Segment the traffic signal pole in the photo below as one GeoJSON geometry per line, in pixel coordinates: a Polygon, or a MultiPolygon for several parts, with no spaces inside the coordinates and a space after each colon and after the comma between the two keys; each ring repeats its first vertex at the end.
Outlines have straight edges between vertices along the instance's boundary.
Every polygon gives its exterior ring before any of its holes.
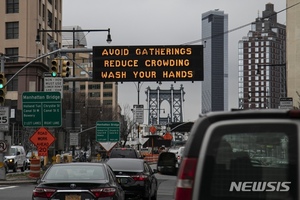
{"type": "MultiPolygon", "coordinates": [[[[0,151],[0,180],[5,180],[6,178],[6,176],[4,164],[4,153],[3,151],[0,151]]],[[[4,73],[4,62],[5,56],[1,53],[0,52],[1,66],[1,70],[0,72],[3,73],[4,73]]],[[[2,131],[0,131],[0,141],[4,141],[5,140],[4,136],[4,132],[2,131]]],[[[2,102],[0,106],[4,106],[2,104],[2,102]]],[[[1,150],[1,146],[0,149],[1,150]]]]}

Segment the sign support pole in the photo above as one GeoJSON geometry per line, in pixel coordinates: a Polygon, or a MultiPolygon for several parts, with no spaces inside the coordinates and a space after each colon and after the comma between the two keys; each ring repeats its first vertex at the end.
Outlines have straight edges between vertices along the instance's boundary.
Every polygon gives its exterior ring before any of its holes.
{"type": "MultiPolygon", "coordinates": [[[[6,176],[4,164],[4,153],[2,152],[0,152],[0,180],[5,180],[6,178],[6,176]]],[[[1,73],[5,72],[4,71],[4,60],[5,58],[3,54],[1,53],[0,52],[1,66],[1,73]]],[[[0,141],[3,141],[4,139],[4,132],[2,131],[0,131],[0,141]]],[[[1,103],[0,106],[3,106],[1,103]]]]}

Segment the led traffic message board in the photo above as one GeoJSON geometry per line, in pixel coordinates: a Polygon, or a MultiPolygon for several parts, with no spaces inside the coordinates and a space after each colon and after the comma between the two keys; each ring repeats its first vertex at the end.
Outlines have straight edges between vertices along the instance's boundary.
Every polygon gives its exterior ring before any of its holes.
{"type": "Polygon", "coordinates": [[[176,46],[93,46],[93,81],[98,82],[115,82],[138,81],[203,81],[203,45],[180,45],[176,46]]]}

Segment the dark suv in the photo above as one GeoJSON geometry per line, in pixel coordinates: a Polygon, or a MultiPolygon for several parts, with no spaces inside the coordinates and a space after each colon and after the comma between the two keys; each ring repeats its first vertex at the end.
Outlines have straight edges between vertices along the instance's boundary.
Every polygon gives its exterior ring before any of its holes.
{"type": "Polygon", "coordinates": [[[109,158],[143,158],[140,153],[136,149],[130,148],[113,148],[110,153],[109,158]]]}
{"type": "Polygon", "coordinates": [[[183,155],[182,162],[178,170],[175,196],[175,200],[221,199],[236,200],[245,199],[250,200],[254,199],[299,200],[300,198],[300,129],[300,110],[267,109],[265,110],[243,110],[228,112],[212,112],[199,117],[192,127],[183,155]]]}

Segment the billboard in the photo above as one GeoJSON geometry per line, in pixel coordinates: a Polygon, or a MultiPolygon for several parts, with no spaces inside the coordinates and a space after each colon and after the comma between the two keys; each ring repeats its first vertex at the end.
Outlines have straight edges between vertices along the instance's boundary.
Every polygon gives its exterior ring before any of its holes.
{"type": "Polygon", "coordinates": [[[93,81],[98,82],[108,82],[157,81],[203,81],[203,45],[173,45],[169,46],[93,46],[93,81]]]}

